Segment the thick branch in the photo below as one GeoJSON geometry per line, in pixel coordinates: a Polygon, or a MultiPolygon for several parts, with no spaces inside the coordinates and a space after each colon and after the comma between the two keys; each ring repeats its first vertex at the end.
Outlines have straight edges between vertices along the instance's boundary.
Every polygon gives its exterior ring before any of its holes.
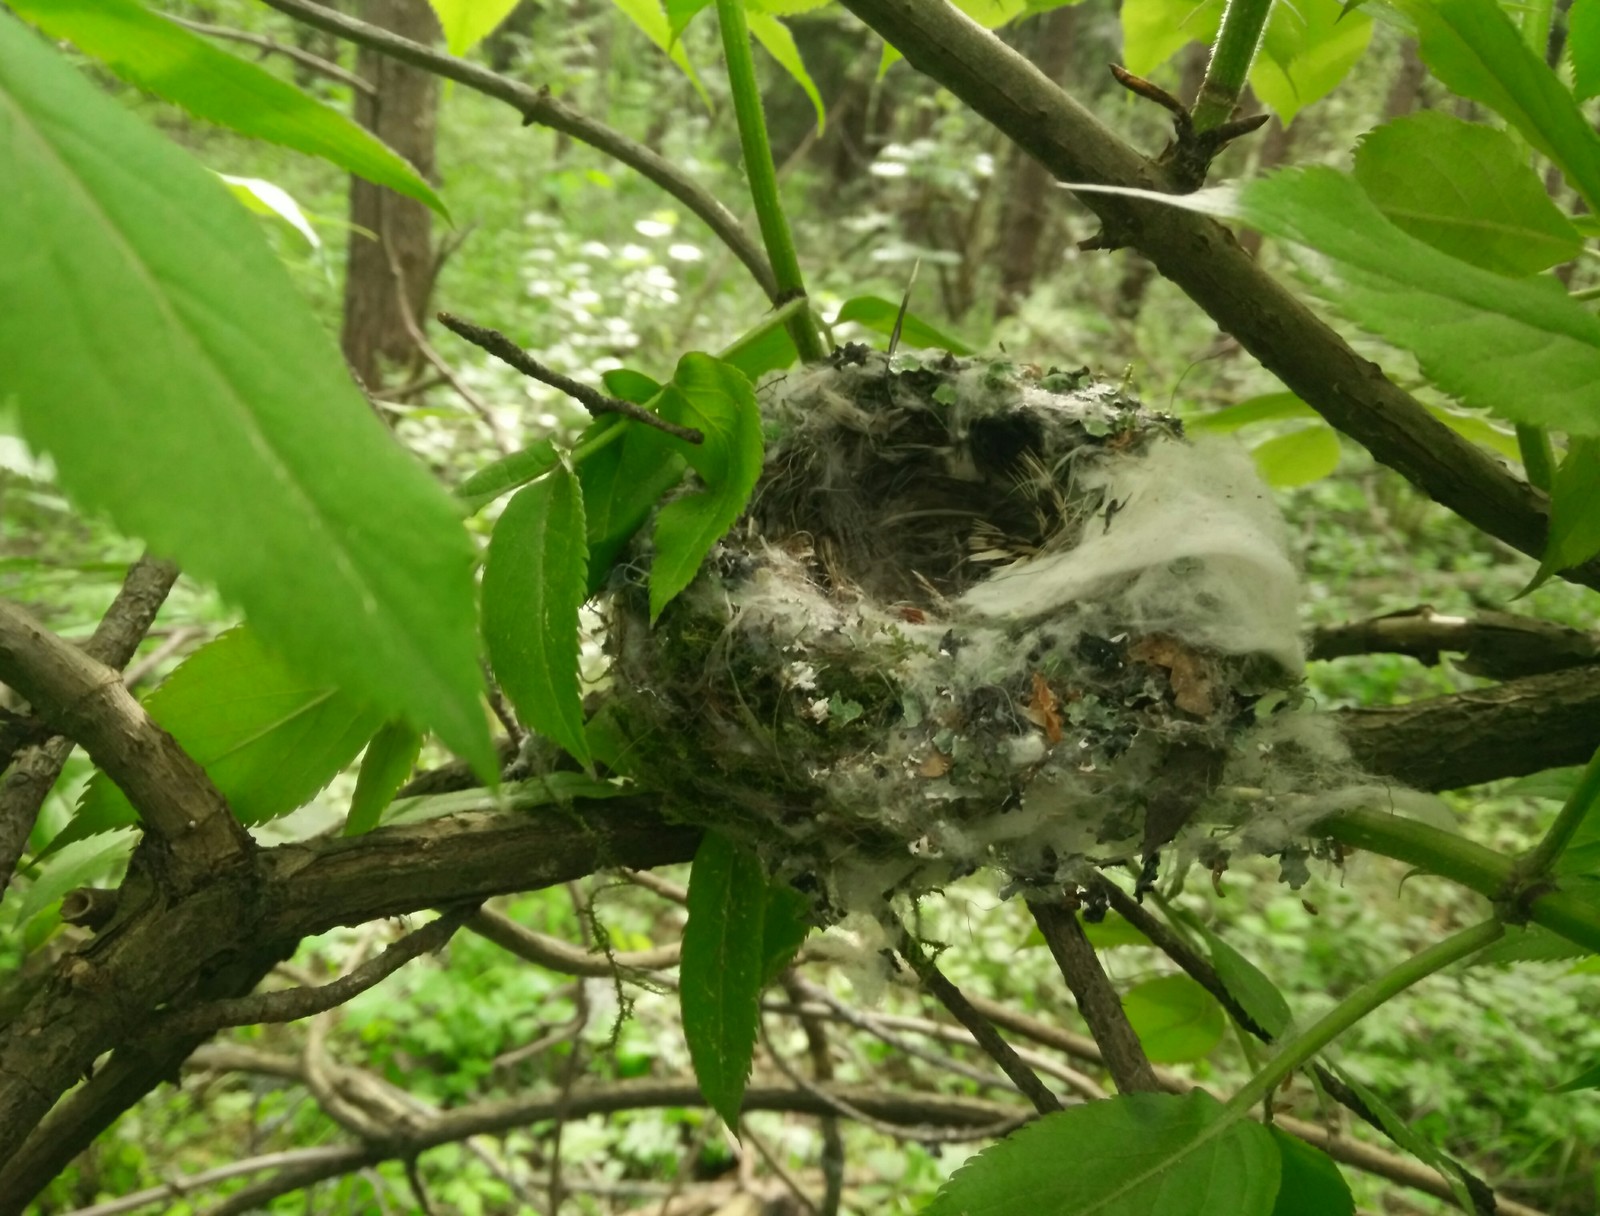
{"type": "MultiPolygon", "coordinates": [[[[1109,195],[1083,194],[1080,200],[1101,218],[1109,240],[1138,249],[1289,388],[1335,426],[1438,501],[1484,531],[1531,555],[1541,555],[1549,522],[1546,496],[1507,472],[1495,459],[1436,420],[1416,400],[1386,378],[1379,366],[1361,357],[1292,293],[1254,262],[1227,230],[1209,218],[1160,204],[1109,195]]],[[[905,55],[913,66],[940,83],[1041,163],[1060,181],[1162,190],[1158,171],[1016,52],[942,0],[843,0],[844,5],[905,55]]],[[[1564,576],[1600,588],[1600,561],[1592,561],[1564,576]]]]}
{"type": "Polygon", "coordinates": [[[548,127],[589,145],[633,169],[678,200],[702,220],[739,259],[774,303],[779,303],[775,278],[765,255],[728,208],[666,158],[601,123],[584,116],[543,89],[536,89],[496,74],[476,64],[443,53],[306,0],[262,0],[266,4],[299,21],[460,84],[514,107],[523,117],[524,123],[548,127]]]}
{"type": "Polygon", "coordinates": [[[58,732],[82,744],[97,764],[124,790],[146,828],[170,848],[175,864],[171,877],[180,886],[248,857],[254,845],[202,768],[151,719],[124,686],[119,674],[55,635],[15,605],[0,603],[0,678],[28,699],[35,712],[58,732]]]}
{"type": "Polygon", "coordinates": [[[1442,651],[1462,655],[1457,665],[1470,674],[1502,680],[1554,672],[1600,661],[1600,635],[1536,618],[1501,612],[1481,612],[1469,617],[1441,614],[1426,605],[1406,611],[1313,631],[1308,657],[1319,660],[1371,653],[1400,653],[1430,665],[1437,663],[1442,651]]]}

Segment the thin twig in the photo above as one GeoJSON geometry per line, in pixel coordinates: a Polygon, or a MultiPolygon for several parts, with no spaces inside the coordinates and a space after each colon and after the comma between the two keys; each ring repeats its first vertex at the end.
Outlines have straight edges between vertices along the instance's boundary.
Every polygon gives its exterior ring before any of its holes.
{"type": "Polygon", "coordinates": [[[1041,1114],[1053,1113],[1063,1109],[1058,1099],[999,1034],[991,1023],[939,969],[908,930],[885,910],[880,917],[898,951],[907,961],[926,987],[971,1034],[980,1047],[991,1056],[1041,1114]]]}
{"type": "Polygon", "coordinates": [[[294,45],[279,42],[265,36],[191,20],[162,11],[161,16],[174,23],[204,36],[254,46],[269,54],[281,55],[294,61],[312,72],[338,82],[370,96],[377,96],[377,88],[363,78],[332,62],[294,45]]]}
{"type": "MultiPolygon", "coordinates": [[[[804,983],[792,967],[785,970],[780,979],[785,991],[796,1006],[798,1018],[806,1038],[814,1079],[820,1084],[826,1084],[835,1078],[826,1029],[821,1020],[812,1015],[800,1011],[804,997],[804,983]]],[[[829,1115],[819,1121],[823,1142],[820,1165],[824,1180],[824,1192],[821,1202],[814,1207],[818,1216],[838,1216],[841,1201],[845,1168],[845,1149],[837,1117],[829,1115]]]]}
{"type": "Polygon", "coordinates": [[[1160,1085],[1114,989],[1099,962],[1098,956],[1084,933],[1075,910],[1055,901],[1031,900],[1027,904],[1078,1005],[1121,1093],[1160,1091],[1160,1085]]]}
{"type": "Polygon", "coordinates": [[[781,303],[773,272],[762,249],[724,204],[667,158],[595,120],[589,118],[550,94],[550,89],[536,89],[459,58],[453,57],[307,0],[264,0],[269,6],[297,20],[446,79],[450,79],[517,109],[526,124],[536,124],[557,130],[625,164],[673,196],[701,220],[736,255],[773,303],[781,303]]]}
{"type": "Polygon", "coordinates": [[[548,385],[577,401],[593,416],[618,414],[652,427],[690,443],[699,444],[705,439],[700,431],[672,423],[636,404],[611,397],[543,365],[499,331],[472,323],[446,312],[439,312],[436,317],[447,328],[523,374],[548,385]]]}
{"type": "Polygon", "coordinates": [[[165,1035],[202,1034],[227,1027],[298,1020],[340,1006],[387,977],[413,958],[442,947],[475,909],[458,907],[394,943],[377,956],[346,975],[318,987],[301,987],[205,1003],[159,1020],[154,1029],[165,1035]]]}

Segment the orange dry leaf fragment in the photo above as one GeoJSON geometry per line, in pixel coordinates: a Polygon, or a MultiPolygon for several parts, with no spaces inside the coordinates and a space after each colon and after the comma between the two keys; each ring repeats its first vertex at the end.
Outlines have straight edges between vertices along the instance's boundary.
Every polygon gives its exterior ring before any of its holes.
{"type": "Polygon", "coordinates": [[[1202,717],[1209,716],[1216,708],[1215,678],[1211,665],[1205,657],[1169,635],[1153,634],[1138,639],[1127,649],[1130,659],[1165,668],[1168,672],[1176,706],[1183,711],[1202,717]]]}
{"type": "Polygon", "coordinates": [[[919,767],[918,771],[919,775],[925,778],[936,778],[945,775],[951,767],[951,758],[936,750],[932,750],[919,767]]]}
{"type": "Polygon", "coordinates": [[[1032,695],[1023,715],[1043,729],[1048,742],[1053,745],[1060,742],[1062,738],[1061,719],[1058,710],[1059,700],[1042,675],[1034,673],[1032,680],[1032,695]]]}

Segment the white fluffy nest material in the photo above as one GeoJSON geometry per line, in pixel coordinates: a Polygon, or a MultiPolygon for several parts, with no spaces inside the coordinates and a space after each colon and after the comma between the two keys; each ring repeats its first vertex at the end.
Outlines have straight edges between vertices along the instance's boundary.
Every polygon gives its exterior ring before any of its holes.
{"type": "Polygon", "coordinates": [[[897,360],[849,347],[829,363],[772,380],[762,390],[770,437],[766,468],[748,515],[651,631],[640,585],[615,592],[609,628],[620,719],[685,817],[738,834],[758,848],[773,868],[843,912],[902,890],[923,891],[979,866],[995,866],[1030,888],[1072,885],[1091,865],[1145,856],[1174,839],[1215,865],[1233,851],[1291,851],[1318,795],[1350,782],[1343,751],[1299,713],[1267,713],[1296,689],[1301,676],[1297,581],[1281,518],[1246,454],[1224,444],[1183,440],[1174,421],[1087,377],[986,362],[897,360]]]}

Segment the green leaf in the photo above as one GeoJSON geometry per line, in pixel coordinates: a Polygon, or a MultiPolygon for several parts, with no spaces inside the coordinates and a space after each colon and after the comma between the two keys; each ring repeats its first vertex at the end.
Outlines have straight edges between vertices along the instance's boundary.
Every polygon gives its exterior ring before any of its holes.
{"type": "Polygon", "coordinates": [[[1185,1095],[1135,1094],[1085,1104],[1037,1119],[966,1162],[939,1192],[923,1216],[1184,1216],[1270,1216],[1281,1183],[1281,1154],[1267,1130],[1257,1123],[1228,1116],[1217,1101],[1201,1091],[1185,1095]]]}
{"type": "Polygon", "coordinates": [[[746,17],[750,33],[801,87],[813,104],[817,117],[817,135],[821,135],[825,129],[825,108],[820,94],[806,68],[797,45],[788,27],[775,17],[756,11],[748,11],[746,17]]]}
{"type": "Polygon", "coordinates": [[[1149,1058],[1156,1063],[1186,1062],[1203,1058],[1216,1047],[1226,1029],[1226,1017],[1220,1005],[1212,995],[1187,975],[1168,975],[1146,981],[1135,986],[1122,997],[1123,1007],[1149,1058]]]}
{"type": "MultiPolygon", "coordinates": [[[[306,803],[351,761],[384,720],[382,712],[296,672],[267,649],[254,629],[241,626],[218,637],[187,658],[144,700],[146,710],[205,769],[241,823],[252,826],[282,815],[306,803]]],[[[86,836],[138,822],[137,814],[119,788],[100,772],[88,784],[72,823],[51,842],[51,850],[86,836]]]]}
{"type": "Polygon", "coordinates": [[[0,180],[9,184],[0,229],[0,396],[15,399],[30,446],[55,458],[61,484],[85,511],[103,511],[126,533],[143,538],[242,607],[265,642],[319,682],[336,683],[387,718],[403,716],[436,732],[487,777],[495,763],[481,703],[472,585],[473,551],[454,505],[426,471],[403,450],[356,390],[336,348],[248,217],[215,177],[89,84],[15,20],[0,14],[0,180]]]}
{"type": "Polygon", "coordinates": [[[1582,958],[1592,954],[1583,947],[1541,926],[1534,925],[1508,926],[1505,936],[1470,959],[1470,966],[1501,966],[1524,962],[1548,962],[1582,958]]]}
{"type": "Polygon", "coordinates": [[[285,190],[271,182],[261,179],[218,174],[235,198],[254,214],[276,218],[299,233],[314,250],[321,248],[321,239],[293,197],[285,190]]]}
{"type": "Polygon", "coordinates": [[[686,75],[706,106],[711,107],[710,96],[687,57],[684,48],[671,31],[660,0],[612,0],[617,8],[686,75]]]}
{"type": "Polygon", "coordinates": [[[1198,4],[1188,0],[1124,0],[1120,12],[1123,36],[1122,62],[1129,72],[1146,77],[1191,41],[1212,42],[1217,32],[1223,7],[1222,0],[1206,0],[1198,4]]]}
{"type": "Polygon", "coordinates": [[[664,0],[664,6],[671,39],[675,42],[687,28],[693,18],[710,5],[712,0],[664,0]]]}
{"type": "Polygon", "coordinates": [[[495,30],[517,5],[518,0],[430,0],[445,35],[449,51],[456,56],[464,55],[495,30]]]}
{"type": "Polygon", "coordinates": [[[1596,1065],[1568,1081],[1556,1087],[1554,1091],[1559,1093],[1580,1091],[1579,1090],[1600,1088],[1600,1065],[1596,1065]]]}
{"type": "Polygon", "coordinates": [[[125,829],[96,840],[81,839],[56,851],[52,843],[49,856],[39,865],[18,906],[8,912],[13,927],[22,927],[45,908],[58,904],[67,893],[79,887],[101,883],[126,861],[137,841],[137,834],[125,829]]]}
{"type": "Polygon", "coordinates": [[[602,373],[602,381],[607,392],[614,397],[639,405],[648,405],[662,389],[661,384],[643,373],[627,368],[615,368],[602,373]]]}
{"type": "Polygon", "coordinates": [[[483,573],[483,627],[493,671],[524,724],[559,744],[588,768],[591,762],[585,735],[579,672],[580,633],[579,613],[587,594],[588,559],[583,493],[577,476],[563,467],[517,492],[500,518],[491,537],[483,573]]]}
{"type": "Polygon", "coordinates": [[[1412,1125],[1368,1087],[1357,1081],[1342,1068],[1329,1064],[1329,1069],[1346,1084],[1377,1119],[1383,1130],[1395,1143],[1437,1171],[1446,1179],[1459,1206],[1467,1213],[1478,1210],[1464,1181],[1463,1168],[1449,1156],[1415,1131],[1412,1125]]]}
{"type": "Polygon", "coordinates": [[[605,799],[634,795],[638,787],[599,780],[579,772],[558,771],[523,782],[503,784],[495,790],[477,788],[442,794],[418,796],[395,800],[381,815],[384,826],[428,822],[454,814],[475,813],[506,813],[541,809],[550,806],[568,806],[577,799],[605,799]]]}
{"type": "Polygon", "coordinates": [[[1458,119],[1438,111],[1420,111],[1382,125],[1362,137],[1355,154],[1354,175],[1379,209],[1398,227],[1435,248],[1489,270],[1511,275],[1528,275],[1579,256],[1584,238],[1550,200],[1542,182],[1504,131],[1458,119]]]}
{"type": "Polygon", "coordinates": [[[623,439],[592,455],[577,468],[586,509],[589,558],[587,590],[590,595],[599,590],[631,538],[646,521],[660,498],[681,480],[686,463],[675,440],[656,429],[628,421],[623,439]]]}
{"type": "Polygon", "coordinates": [[[761,417],[749,380],[735,368],[708,355],[693,352],[681,358],[673,380],[662,395],[661,415],[679,424],[700,429],[705,441],[699,445],[673,441],[706,485],[705,491],[676,498],[658,513],[654,534],[656,553],[650,574],[651,619],[657,618],[664,607],[693,580],[704,557],[740,516],[760,474],[762,463],[761,417]]]}
{"type": "MultiPolygon", "coordinates": [[[[1102,921],[1083,921],[1082,926],[1088,941],[1098,950],[1124,946],[1150,946],[1150,941],[1142,932],[1117,913],[1110,911],[1102,921]]],[[[1035,927],[1029,931],[1023,942],[1023,948],[1046,947],[1046,943],[1042,933],[1035,927]]]]}
{"type": "MultiPolygon", "coordinates": [[[[1513,421],[1577,435],[1600,435],[1600,411],[1594,408],[1593,384],[1600,382],[1600,320],[1568,297],[1554,277],[1509,279],[1452,258],[1401,231],[1384,217],[1353,178],[1324,166],[1283,171],[1239,189],[1212,189],[1181,196],[1110,188],[1102,189],[1245,222],[1273,236],[1305,246],[1326,259],[1315,288],[1362,327],[1412,351],[1426,374],[1440,387],[1473,407],[1487,408],[1513,421]]],[[[1072,189],[1093,191],[1093,185],[1073,185],[1072,189]]]]}
{"type": "Polygon", "coordinates": [[[1521,451],[1515,434],[1496,426],[1477,415],[1463,413],[1458,410],[1427,403],[1424,407],[1437,419],[1470,441],[1485,447],[1509,460],[1521,463],[1521,451]]]}
{"type": "Polygon", "coordinates": [[[1319,422],[1264,441],[1252,449],[1252,455],[1263,478],[1274,488],[1285,489],[1307,485],[1331,475],[1337,467],[1340,451],[1337,433],[1327,424],[1319,422]]]}
{"type": "Polygon", "coordinates": [[[755,856],[719,833],[708,832],[695,857],[688,890],[688,918],[682,941],[680,1000],[683,1026],[697,1080],[705,1097],[730,1127],[736,1127],[744,1089],[753,1057],[765,958],[764,918],[769,894],[760,862],[755,856]]]}
{"type": "Polygon", "coordinates": [[[1395,6],[1412,19],[1416,27],[1420,55],[1435,76],[1455,92],[1490,108],[1518,130],[1527,140],[1556,163],[1593,210],[1600,210],[1600,138],[1584,116],[1574,97],[1540,56],[1528,47],[1516,25],[1495,0],[1394,0],[1395,6]]]}
{"type": "Polygon", "coordinates": [[[811,903],[802,894],[786,884],[774,881],[767,886],[762,935],[763,948],[762,987],[771,984],[794,959],[811,930],[811,903]]]}
{"type": "Polygon", "coordinates": [[[1291,1023],[1291,1012],[1287,1002],[1275,984],[1248,959],[1217,935],[1202,927],[1214,967],[1230,994],[1260,1027],[1277,1038],[1291,1023]]]}
{"type": "Polygon", "coordinates": [[[1564,803],[1577,787],[1584,770],[1583,765],[1548,769],[1514,780],[1501,791],[1504,796],[1550,799],[1564,803]]]}
{"type": "Polygon", "coordinates": [[[19,0],[8,7],[53,37],[71,41],[82,52],[101,61],[125,81],[180,106],[198,118],[329,161],[357,175],[416,199],[448,219],[443,202],[412,166],[360,125],[253,63],[226,52],[132,0],[19,0]]]}
{"type": "Polygon", "coordinates": [[[1282,1179],[1272,1216],[1353,1216],[1355,1209],[1353,1196],[1338,1167],[1328,1155],[1315,1147],[1273,1126],[1269,1131],[1280,1152],[1282,1179]]]}
{"type": "Polygon", "coordinates": [[[1260,395],[1221,409],[1184,419],[1186,430],[1215,433],[1230,433],[1258,422],[1319,417],[1312,408],[1291,392],[1284,391],[1260,395]]]}
{"type": "Polygon", "coordinates": [[[1529,589],[1538,585],[1557,572],[1582,563],[1600,551],[1600,438],[1575,438],[1570,441],[1567,452],[1556,471],[1551,489],[1551,518],[1545,553],[1529,589]]]}
{"type": "Polygon", "coordinates": [[[498,459],[474,473],[457,487],[455,493],[469,513],[475,513],[490,502],[544,474],[559,463],[559,454],[553,441],[545,439],[498,459]]]}
{"type": "Polygon", "coordinates": [[[362,834],[377,826],[383,813],[415,767],[422,743],[422,736],[406,723],[398,720],[386,723],[368,743],[359,772],[344,831],[346,836],[362,834]]]}
{"type": "Polygon", "coordinates": [[[799,357],[787,327],[787,322],[794,310],[791,306],[808,307],[807,301],[797,299],[777,310],[721,352],[718,356],[744,373],[753,384],[768,372],[791,366],[799,357]]]}
{"type": "MultiPolygon", "coordinates": [[[[984,28],[991,30],[999,28],[1027,11],[1027,0],[951,0],[955,7],[984,28]]],[[[879,78],[897,61],[903,57],[897,49],[885,42],[878,70],[879,78]]]]}
{"type": "Polygon", "coordinates": [[[1273,5],[1259,54],[1251,70],[1250,83],[1260,101],[1272,109],[1287,126],[1300,111],[1327,95],[1344,79],[1366,51],[1371,39],[1373,20],[1366,14],[1345,14],[1340,0],[1296,0],[1273,5]]]}
{"type": "Polygon", "coordinates": [[[1600,0],[1574,0],[1568,13],[1568,46],[1573,69],[1573,91],[1577,100],[1584,101],[1600,94],[1600,0]]]}
{"type": "MultiPolygon", "coordinates": [[[[900,305],[876,296],[859,296],[846,301],[840,308],[833,321],[834,325],[853,321],[884,336],[891,336],[900,305]]],[[[959,356],[975,354],[974,348],[959,339],[946,334],[909,312],[905,316],[901,334],[903,345],[916,349],[940,349],[959,356]]]]}

